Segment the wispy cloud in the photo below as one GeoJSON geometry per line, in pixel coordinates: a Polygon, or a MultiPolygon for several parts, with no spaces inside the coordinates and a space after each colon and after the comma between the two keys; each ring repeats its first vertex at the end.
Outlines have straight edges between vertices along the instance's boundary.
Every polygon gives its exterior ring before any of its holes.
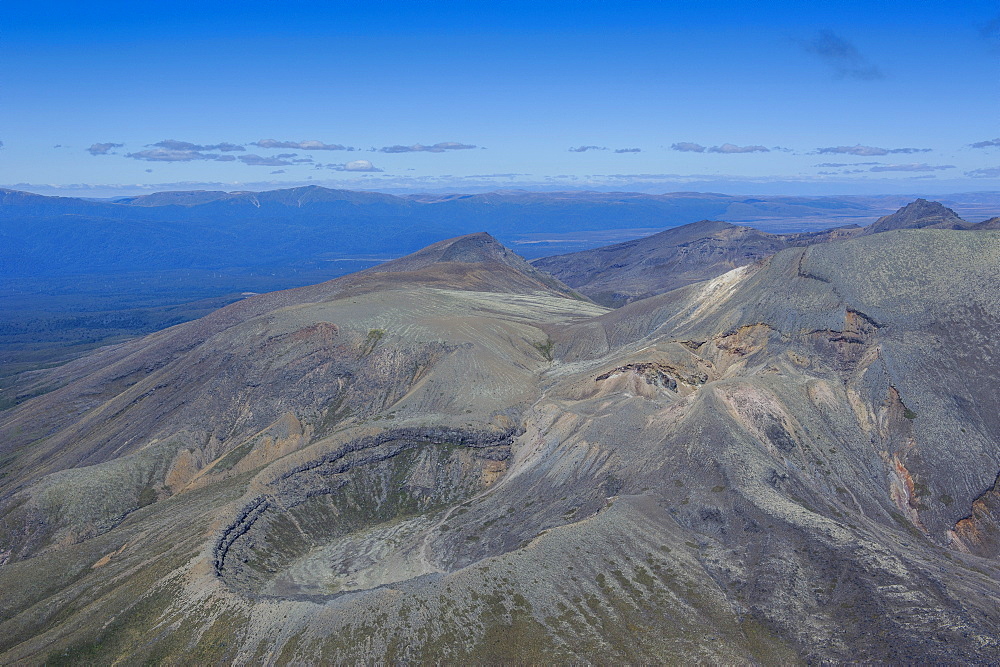
{"type": "Polygon", "coordinates": [[[493,173],[491,174],[473,174],[463,177],[469,179],[480,179],[503,178],[511,178],[523,176],[531,176],[531,174],[523,173],[493,173]]]}
{"type": "Polygon", "coordinates": [[[576,147],[572,147],[567,150],[570,152],[575,152],[580,153],[590,151],[607,151],[609,148],[593,145],[583,145],[576,147]]]}
{"type": "Polygon", "coordinates": [[[987,140],[973,143],[968,146],[975,148],[1000,147],[1000,137],[992,140],[987,140]]]}
{"type": "Polygon", "coordinates": [[[204,153],[196,150],[176,150],[161,148],[153,148],[126,154],[125,157],[139,160],[159,162],[186,162],[204,160],[222,161],[226,162],[236,160],[234,156],[228,155],[204,153]]]}
{"type": "Polygon", "coordinates": [[[241,155],[238,159],[245,164],[251,166],[266,166],[270,167],[279,166],[290,166],[295,163],[290,160],[298,155],[293,153],[291,154],[281,154],[274,156],[267,157],[254,154],[241,155]]]}
{"type": "Polygon", "coordinates": [[[125,145],[121,143],[113,143],[110,142],[106,143],[95,143],[85,150],[92,155],[96,156],[99,155],[115,154],[110,151],[115,148],[119,148],[125,145]]]}
{"type": "Polygon", "coordinates": [[[759,145],[740,146],[729,143],[710,147],[691,142],[680,142],[672,144],[671,149],[675,151],[705,153],[703,152],[726,154],[732,154],[762,152],[771,152],[767,147],[759,145]]]}
{"type": "Polygon", "coordinates": [[[912,163],[910,164],[893,164],[874,166],[869,169],[870,172],[925,172],[952,169],[956,167],[953,165],[929,165],[925,163],[912,163]]]}
{"type": "Polygon", "coordinates": [[[886,78],[877,66],[869,62],[858,50],[854,45],[830,30],[821,30],[816,36],[808,40],[800,40],[800,45],[805,51],[818,57],[831,67],[838,78],[851,78],[859,80],[876,80],[886,78]]]}
{"type": "Polygon", "coordinates": [[[932,150],[928,148],[893,148],[889,149],[885,148],[860,145],[852,146],[844,146],[817,148],[815,153],[820,154],[846,154],[860,156],[882,156],[890,154],[909,154],[923,152],[928,152],[932,150]]]}
{"type": "Polygon", "coordinates": [[[863,166],[878,165],[882,163],[877,162],[866,162],[844,163],[828,163],[821,163],[814,165],[814,167],[829,168],[833,168],[855,166],[863,166]]]}
{"type": "Polygon", "coordinates": [[[225,142],[212,145],[204,145],[170,139],[167,139],[150,145],[150,146],[167,150],[178,151],[211,151],[234,152],[243,151],[247,150],[243,146],[225,142]]]}
{"type": "Polygon", "coordinates": [[[380,172],[384,170],[375,167],[369,160],[356,160],[354,161],[350,161],[343,165],[343,170],[351,172],[380,172]]]}
{"type": "Polygon", "coordinates": [[[767,152],[771,150],[761,145],[739,146],[729,143],[725,143],[720,146],[715,146],[708,148],[708,152],[715,153],[731,154],[742,153],[767,152]]]}
{"type": "Polygon", "coordinates": [[[453,142],[441,142],[436,144],[428,146],[420,144],[416,144],[409,146],[398,145],[382,147],[379,151],[385,153],[429,152],[434,153],[439,153],[452,150],[465,150],[478,148],[478,146],[453,142]]]}
{"type": "Polygon", "coordinates": [[[613,151],[618,154],[633,153],[638,153],[643,151],[639,148],[618,148],[613,151]]]}
{"type": "Polygon", "coordinates": [[[368,160],[356,160],[341,164],[335,164],[317,165],[317,168],[322,168],[335,171],[354,172],[381,173],[383,170],[374,166],[372,162],[368,160]]]}
{"type": "Polygon", "coordinates": [[[973,178],[1000,178],[1000,167],[993,167],[991,168],[983,168],[965,172],[965,176],[973,178]]]}
{"type": "Polygon", "coordinates": [[[338,144],[329,144],[316,140],[306,140],[297,142],[291,141],[280,141],[272,139],[262,139],[251,144],[266,149],[287,149],[310,150],[343,151],[353,151],[357,149],[350,147],[338,144]]]}

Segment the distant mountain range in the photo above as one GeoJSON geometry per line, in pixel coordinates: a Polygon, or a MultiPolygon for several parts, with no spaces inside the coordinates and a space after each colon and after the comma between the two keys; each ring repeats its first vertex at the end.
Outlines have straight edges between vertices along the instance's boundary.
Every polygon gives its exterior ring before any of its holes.
{"type": "Polygon", "coordinates": [[[312,186],[264,192],[169,192],[105,201],[46,196],[0,189],[0,280],[86,274],[265,267],[278,268],[326,259],[360,256],[398,257],[446,237],[486,230],[534,256],[573,247],[574,240],[539,242],[518,246],[529,234],[577,234],[597,230],[662,229],[700,219],[724,219],[732,221],[808,221],[803,228],[819,229],[824,220],[830,227],[889,211],[899,198],[827,197],[740,197],[707,193],[642,194],[628,193],[541,193],[510,191],[473,195],[427,195],[397,196],[312,186]]]}

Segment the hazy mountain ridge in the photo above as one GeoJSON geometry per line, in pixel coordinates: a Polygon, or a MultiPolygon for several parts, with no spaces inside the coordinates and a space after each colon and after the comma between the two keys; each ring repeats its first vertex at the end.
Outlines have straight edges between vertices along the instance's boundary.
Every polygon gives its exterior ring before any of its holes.
{"type": "Polygon", "coordinates": [[[541,193],[510,191],[464,196],[401,196],[309,186],[264,192],[167,192],[109,201],[43,196],[9,190],[0,191],[0,257],[6,278],[143,270],[243,268],[303,261],[320,257],[381,254],[398,255],[412,252],[441,238],[487,229],[502,240],[529,233],[667,227],[702,218],[761,219],[850,214],[854,218],[868,216],[886,205],[873,198],[752,198],[706,193],[675,193],[667,196],[626,193],[541,193]]]}
{"type": "MultiPolygon", "coordinates": [[[[6,661],[147,659],[176,661],[559,660],[763,662],[1000,659],[996,502],[1000,425],[995,397],[1000,301],[994,274],[1000,258],[1000,233],[943,229],[902,229],[783,250],[733,271],[610,311],[577,299],[484,233],[448,240],[376,269],[310,287],[252,297],[203,318],[86,357],[37,376],[62,387],[6,412],[0,422],[4,476],[0,477],[0,586],[12,601],[0,617],[0,650],[6,661]]],[[[700,223],[682,233],[733,232],[725,223],[700,223]]]]}

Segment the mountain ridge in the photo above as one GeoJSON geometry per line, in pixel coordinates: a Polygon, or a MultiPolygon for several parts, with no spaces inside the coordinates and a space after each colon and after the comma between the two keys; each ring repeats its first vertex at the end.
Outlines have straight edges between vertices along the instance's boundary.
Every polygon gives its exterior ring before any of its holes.
{"type": "MultiPolygon", "coordinates": [[[[539,272],[487,234],[480,233],[444,240],[416,253],[370,269],[315,285],[253,296],[225,307],[198,320],[172,327],[147,337],[104,349],[53,371],[40,371],[24,391],[29,392],[51,385],[51,377],[68,376],[77,380],[89,374],[109,377],[108,386],[117,387],[121,378],[134,378],[184,357],[191,349],[210,342],[233,328],[272,312],[317,307],[333,301],[355,300],[371,294],[401,293],[418,289],[478,292],[494,294],[525,295],[545,294],[547,298],[570,299],[589,312],[594,308],[588,301],[557,281],[539,272]],[[151,354],[174,360],[168,363],[150,360],[151,354]],[[466,253],[461,261],[455,261],[455,248],[466,253]],[[151,341],[156,352],[151,353],[144,347],[151,341]]],[[[33,403],[40,406],[25,417],[0,424],[0,451],[8,451],[48,428],[54,414],[61,415],[54,423],[65,421],[65,416],[52,409],[54,405],[81,402],[80,395],[67,395],[64,385],[33,403]]],[[[318,328],[306,327],[308,340],[318,337],[327,342],[336,325],[328,323],[318,328]]],[[[51,438],[44,451],[54,453],[69,443],[67,439],[51,438]]],[[[382,327],[373,327],[364,334],[380,338],[382,327]]],[[[87,385],[84,391],[100,396],[104,392],[87,385]]],[[[65,438],[76,439],[81,435],[73,430],[65,438]]],[[[211,365],[223,372],[218,360],[211,365]]],[[[391,314],[387,312],[377,316],[391,319],[391,314]]]]}
{"type": "Polygon", "coordinates": [[[864,228],[856,225],[843,226],[815,232],[776,234],[761,231],[749,226],[738,226],[730,223],[703,221],[670,229],[644,238],[591,250],[536,259],[531,262],[605,306],[615,307],[720,275],[728,270],[756,262],[785,248],[832,242],[898,229],[921,228],[938,228],[972,230],[991,228],[989,221],[976,225],[966,222],[940,203],[917,199],[888,216],[883,216],[864,228]]]}
{"type": "MultiPolygon", "coordinates": [[[[409,255],[362,270],[358,275],[367,275],[379,273],[419,272],[438,265],[461,264],[485,264],[495,273],[492,279],[499,285],[505,282],[499,278],[502,270],[509,269],[527,278],[541,288],[553,290],[563,295],[582,300],[589,300],[557,279],[538,269],[485,232],[480,232],[440,241],[409,255]]],[[[512,284],[508,280],[507,285],[509,290],[512,284]]]]}

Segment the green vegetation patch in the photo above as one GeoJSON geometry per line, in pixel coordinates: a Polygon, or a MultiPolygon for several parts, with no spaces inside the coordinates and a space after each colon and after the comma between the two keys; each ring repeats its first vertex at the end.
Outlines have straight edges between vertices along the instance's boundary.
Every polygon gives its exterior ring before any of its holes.
{"type": "Polygon", "coordinates": [[[366,356],[372,352],[380,341],[384,338],[387,332],[383,329],[369,329],[366,339],[362,347],[362,356],[366,356]]]}
{"type": "Polygon", "coordinates": [[[532,345],[542,356],[547,361],[553,361],[553,352],[555,343],[551,338],[547,338],[545,342],[533,342],[532,345]]]}
{"type": "Polygon", "coordinates": [[[232,468],[247,455],[251,452],[255,444],[254,442],[246,442],[226,454],[214,467],[214,471],[225,471],[232,468]]]}

